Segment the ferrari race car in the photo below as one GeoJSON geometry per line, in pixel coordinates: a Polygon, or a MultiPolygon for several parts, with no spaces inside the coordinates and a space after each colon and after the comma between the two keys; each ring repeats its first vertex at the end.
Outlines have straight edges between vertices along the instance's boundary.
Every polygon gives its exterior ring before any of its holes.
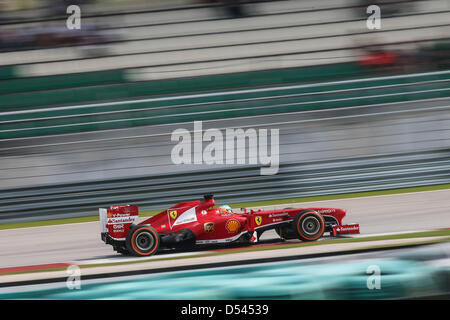
{"type": "Polygon", "coordinates": [[[212,195],[205,195],[203,200],[181,202],[170,208],[137,224],[138,212],[138,207],[133,205],[121,205],[113,206],[108,209],[100,208],[101,238],[106,244],[110,244],[119,253],[138,256],[151,256],[163,248],[170,249],[184,248],[196,245],[209,244],[232,243],[238,242],[251,244],[256,243],[263,232],[273,228],[282,239],[299,239],[303,241],[315,241],[322,237],[325,232],[329,232],[333,236],[351,233],[359,233],[359,224],[342,225],[342,220],[346,214],[345,209],[327,208],[290,208],[279,210],[253,210],[243,209],[239,212],[234,212],[229,208],[214,208],[215,202],[212,195]]]}

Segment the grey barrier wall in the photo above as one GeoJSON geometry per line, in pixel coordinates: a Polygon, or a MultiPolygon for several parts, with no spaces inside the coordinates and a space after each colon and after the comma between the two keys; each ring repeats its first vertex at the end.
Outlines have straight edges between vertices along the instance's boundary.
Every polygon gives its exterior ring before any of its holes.
{"type": "MultiPolygon", "coordinates": [[[[203,130],[215,128],[223,132],[227,128],[258,129],[279,129],[279,172],[274,175],[261,175],[261,165],[250,165],[244,153],[245,165],[174,164],[171,154],[177,142],[171,140],[171,134],[180,127],[193,132],[193,121],[96,132],[2,140],[0,146],[0,178],[2,185],[0,191],[0,219],[1,223],[98,214],[97,207],[128,203],[138,204],[144,209],[163,209],[182,200],[200,198],[204,193],[215,192],[219,201],[236,202],[331,194],[446,183],[450,183],[450,97],[422,98],[418,97],[402,101],[335,108],[202,121],[203,130]]],[[[237,145],[233,147],[237,164],[237,145]]],[[[447,82],[441,82],[446,85],[438,90],[447,90],[447,82]]]]}
{"type": "MultiPolygon", "coordinates": [[[[231,146],[235,152],[234,165],[216,164],[175,164],[171,155],[178,141],[172,141],[171,136],[176,129],[185,129],[192,133],[194,122],[181,122],[164,125],[155,125],[105,131],[1,140],[0,148],[0,221],[6,222],[68,217],[96,214],[97,207],[125,203],[139,204],[143,209],[165,208],[181,200],[200,198],[204,193],[215,192],[219,201],[236,202],[284,198],[449,183],[450,117],[450,99],[444,95],[428,97],[421,95],[413,97],[408,95],[407,100],[323,109],[210,120],[202,121],[202,131],[215,128],[223,132],[228,128],[258,129],[279,129],[279,172],[274,175],[261,175],[261,165],[249,165],[247,153],[243,153],[244,165],[238,163],[238,145],[231,146]]],[[[445,80],[441,84],[440,93],[449,89],[445,80]]],[[[275,104],[286,96],[281,96],[270,102],[275,104]]],[[[421,93],[435,92],[435,88],[421,93]]],[[[225,154],[233,150],[225,148],[225,154]]],[[[269,143],[268,149],[272,150],[273,145],[269,143]]],[[[248,152],[248,144],[243,149],[248,152]]],[[[209,143],[204,141],[202,148],[209,143]]]]}
{"type": "MultiPolygon", "coordinates": [[[[450,147],[450,136],[449,97],[380,104],[364,106],[257,116],[203,121],[203,129],[219,128],[223,133],[224,128],[232,128],[279,129],[279,143],[280,163],[303,163],[311,161],[326,160],[381,154],[394,154],[446,149],[450,147]]],[[[2,141],[0,149],[0,176],[3,191],[12,188],[52,184],[77,183],[81,182],[176,173],[199,172],[208,169],[229,169],[230,165],[175,165],[171,158],[172,151],[177,142],[171,140],[171,133],[175,130],[182,128],[193,131],[193,122],[164,125],[147,126],[93,133],[86,133],[19,139],[11,141],[2,141]]]]}
{"type": "Polygon", "coordinates": [[[18,188],[2,191],[0,195],[0,221],[4,223],[43,219],[95,215],[98,207],[106,207],[116,204],[137,204],[143,209],[163,209],[181,201],[201,199],[203,194],[214,193],[218,201],[233,203],[239,202],[322,195],[439,184],[450,183],[450,148],[446,150],[404,154],[381,155],[301,163],[283,164],[276,175],[260,176],[259,166],[248,166],[239,168],[170,174],[165,174],[77,183],[18,188]]]}
{"type": "Polygon", "coordinates": [[[171,162],[171,151],[176,143],[170,139],[171,131],[180,128],[193,129],[191,122],[160,126],[139,127],[93,134],[79,134],[20,140],[16,145],[3,148],[1,162],[0,219],[2,223],[98,214],[96,208],[118,204],[131,203],[140,205],[142,209],[162,209],[183,200],[200,198],[204,193],[215,192],[218,201],[233,203],[247,201],[353,192],[414,186],[450,183],[450,124],[449,99],[444,97],[406,102],[252,117],[203,122],[203,128],[278,128],[280,133],[280,168],[276,175],[262,176],[258,165],[176,165],[171,162]]]}

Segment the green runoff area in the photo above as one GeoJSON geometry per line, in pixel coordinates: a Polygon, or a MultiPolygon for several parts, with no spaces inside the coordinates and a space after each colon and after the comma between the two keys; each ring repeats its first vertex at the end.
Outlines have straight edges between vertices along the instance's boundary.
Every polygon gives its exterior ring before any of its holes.
{"type": "MultiPolygon", "coordinates": [[[[286,204],[306,202],[332,200],[339,199],[354,198],[385,195],[430,191],[450,189],[450,184],[440,184],[442,185],[437,185],[414,187],[395,189],[372,191],[352,193],[327,195],[306,197],[292,198],[272,200],[237,203],[228,203],[233,208],[255,207],[286,204]]],[[[55,219],[35,221],[14,223],[0,224],[0,230],[32,227],[47,226],[65,224],[91,222],[99,221],[99,216],[97,215],[90,216],[71,218],[55,219]]],[[[158,210],[142,211],[139,214],[140,217],[150,217],[168,208],[162,208],[158,210]]]]}

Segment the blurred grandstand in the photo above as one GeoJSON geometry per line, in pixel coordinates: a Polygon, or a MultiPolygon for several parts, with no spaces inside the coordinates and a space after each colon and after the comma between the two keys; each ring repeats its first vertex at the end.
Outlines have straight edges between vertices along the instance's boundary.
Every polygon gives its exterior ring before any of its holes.
{"type": "Polygon", "coordinates": [[[72,1],[4,0],[0,2],[0,176],[1,182],[0,215],[3,222],[94,214],[96,207],[132,202],[147,208],[156,208],[175,202],[182,196],[196,198],[204,192],[203,183],[206,179],[236,178],[214,190],[222,200],[250,200],[382,189],[408,186],[449,183],[450,138],[449,97],[450,3],[446,0],[408,1],[376,1],[382,12],[382,29],[373,31],[366,28],[368,2],[355,0],[211,1],[163,0],[142,1],[84,0],[72,1]],[[170,151],[175,143],[170,140],[170,133],[177,128],[191,128],[193,120],[203,120],[205,128],[248,127],[280,127],[280,174],[274,177],[259,177],[257,168],[249,166],[177,166],[170,162],[170,151]],[[80,5],[82,11],[81,30],[68,30],[66,8],[72,4],[80,5]],[[265,88],[264,92],[251,90],[265,88]]]}

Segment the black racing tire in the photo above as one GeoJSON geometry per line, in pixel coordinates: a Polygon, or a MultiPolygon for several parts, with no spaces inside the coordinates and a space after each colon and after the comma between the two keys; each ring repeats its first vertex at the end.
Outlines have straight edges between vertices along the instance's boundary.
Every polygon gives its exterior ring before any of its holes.
{"type": "Polygon", "coordinates": [[[325,223],[323,218],[320,214],[313,210],[303,210],[298,213],[293,222],[299,239],[303,241],[315,241],[319,239],[323,235],[325,227],[325,223]]]}
{"type": "Polygon", "coordinates": [[[138,256],[149,256],[155,254],[158,250],[160,243],[160,237],[157,231],[152,227],[145,225],[138,225],[132,227],[127,235],[126,240],[126,246],[127,250],[131,255],[138,256]]]}

